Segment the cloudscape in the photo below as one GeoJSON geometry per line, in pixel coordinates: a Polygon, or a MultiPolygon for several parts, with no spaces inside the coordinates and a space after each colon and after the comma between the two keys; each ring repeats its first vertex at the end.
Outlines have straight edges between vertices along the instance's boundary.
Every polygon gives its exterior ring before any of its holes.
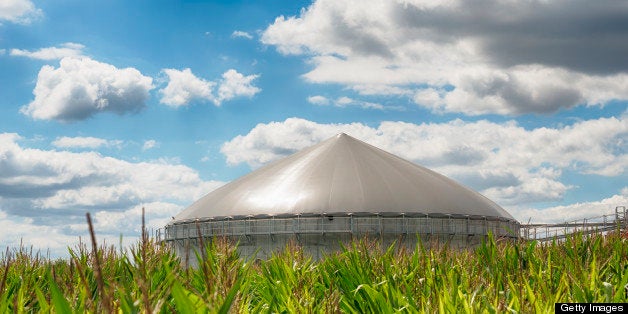
{"type": "Polygon", "coordinates": [[[110,244],[133,243],[140,233],[141,213],[145,207],[149,227],[155,231],[201,196],[242,175],[341,132],[446,175],[494,200],[522,222],[556,222],[610,213],[617,206],[628,206],[628,3],[619,1],[507,1],[341,0],[291,1],[161,1],[150,3],[128,1],[61,1],[11,0],[0,5],[0,247],[30,246],[59,257],[88,234],[84,213],[92,213],[99,238],[110,244]]]}

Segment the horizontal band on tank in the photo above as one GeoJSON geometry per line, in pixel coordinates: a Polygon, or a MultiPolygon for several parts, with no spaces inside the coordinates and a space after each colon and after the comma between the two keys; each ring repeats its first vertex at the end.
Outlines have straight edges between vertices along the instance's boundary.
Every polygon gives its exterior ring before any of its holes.
{"type": "Polygon", "coordinates": [[[444,218],[459,219],[480,220],[509,222],[519,224],[516,220],[503,217],[493,216],[468,215],[460,214],[429,213],[413,212],[403,213],[405,212],[385,212],[379,213],[375,212],[333,212],[329,213],[301,213],[297,214],[289,213],[273,215],[264,214],[258,215],[214,216],[216,217],[205,217],[193,219],[179,220],[171,222],[167,225],[177,225],[194,224],[198,222],[221,221],[256,220],[273,219],[322,217],[322,218],[347,217],[374,217],[401,218],[405,217],[410,218],[444,218]]]}
{"type": "Polygon", "coordinates": [[[433,216],[425,215],[411,217],[401,213],[395,216],[384,216],[371,213],[367,215],[325,215],[278,217],[231,219],[195,221],[182,224],[172,224],[165,227],[163,240],[170,241],[198,238],[226,237],[231,238],[244,236],[250,242],[253,238],[269,236],[273,237],[277,236],[322,235],[340,235],[344,234],[353,236],[370,235],[378,234],[382,236],[387,235],[397,236],[414,234],[441,235],[486,236],[491,233],[498,237],[517,238],[520,231],[520,224],[513,220],[494,219],[490,220],[486,217],[480,217],[444,215],[433,216]]]}
{"type": "Polygon", "coordinates": [[[244,237],[250,242],[257,238],[270,236],[272,241],[278,236],[321,235],[339,235],[360,236],[364,235],[399,236],[415,234],[434,235],[445,235],[484,236],[491,234],[497,237],[518,238],[520,231],[520,224],[515,221],[506,221],[482,219],[472,219],[468,217],[455,218],[446,216],[436,217],[411,217],[405,216],[387,217],[374,215],[366,216],[321,216],[282,218],[248,219],[232,219],[197,221],[191,223],[167,226],[164,230],[163,239],[167,242],[188,239],[222,237],[233,238],[244,237]]]}

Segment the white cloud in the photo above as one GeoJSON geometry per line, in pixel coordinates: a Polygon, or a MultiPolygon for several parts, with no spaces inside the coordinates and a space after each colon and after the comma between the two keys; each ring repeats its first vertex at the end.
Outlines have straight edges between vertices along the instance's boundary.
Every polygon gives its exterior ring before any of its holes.
{"type": "Polygon", "coordinates": [[[623,140],[628,133],[628,124],[624,117],[582,121],[571,126],[526,130],[515,122],[495,123],[487,121],[467,122],[456,120],[446,123],[415,124],[402,122],[382,122],[376,129],[360,123],[344,124],[321,124],[299,118],[291,118],[284,121],[259,124],[247,134],[238,136],[223,144],[221,151],[226,157],[229,164],[247,163],[252,167],[257,167],[319,142],[340,132],[344,132],[392,153],[428,167],[463,182],[503,205],[560,200],[571,187],[562,183],[560,179],[563,170],[608,176],[622,176],[628,166],[628,158],[622,150],[625,144],[623,140]]]}
{"type": "Polygon", "coordinates": [[[605,104],[611,100],[628,100],[628,61],[623,57],[628,49],[625,39],[628,29],[608,22],[628,19],[628,8],[613,1],[601,1],[593,10],[582,0],[575,3],[564,1],[530,1],[524,2],[491,0],[482,2],[454,1],[431,3],[424,1],[394,1],[370,0],[365,2],[349,1],[317,0],[297,16],[291,17],[280,16],[263,31],[261,38],[262,43],[275,46],[281,54],[304,56],[314,68],[303,76],[308,82],[342,84],[366,95],[408,95],[420,105],[437,112],[453,112],[475,115],[493,113],[501,114],[546,113],[583,104],[591,106],[605,104]]]}
{"type": "Polygon", "coordinates": [[[33,92],[35,99],[21,109],[22,113],[35,119],[44,120],[56,120],[68,122],[86,119],[98,113],[105,112],[111,112],[121,114],[136,112],[143,108],[152,88],[152,78],[142,75],[137,69],[131,68],[119,69],[112,65],[100,62],[87,58],[74,58],[66,57],[61,60],[59,68],[47,65],[43,66],[39,73],[36,86],[33,92]]]}
{"type": "Polygon", "coordinates": [[[222,145],[221,152],[226,156],[228,165],[236,165],[242,163],[246,163],[251,167],[255,168],[273,161],[304,148],[315,144],[330,137],[335,134],[344,131],[349,134],[367,134],[371,129],[359,123],[347,125],[335,124],[320,124],[307,120],[296,118],[290,118],[282,122],[273,122],[266,124],[259,124],[255,127],[246,135],[239,135],[222,145]]]}
{"type": "MultiPolygon", "coordinates": [[[[62,222],[48,224],[43,221],[36,221],[32,218],[9,214],[0,208],[0,246],[5,247],[16,248],[22,245],[26,248],[33,248],[37,253],[38,249],[41,254],[49,254],[53,257],[68,257],[68,249],[75,249],[82,241],[83,245],[90,237],[86,220],[85,212],[68,216],[66,220],[62,222]]],[[[108,246],[113,245],[118,246],[122,239],[122,246],[128,249],[131,245],[136,244],[141,233],[141,209],[145,208],[146,229],[152,234],[158,229],[163,227],[172,217],[182,210],[181,206],[172,203],[152,202],[134,206],[121,212],[115,212],[103,210],[99,211],[91,211],[92,221],[94,225],[97,241],[108,246]]]]}
{"type": "Polygon", "coordinates": [[[327,98],[323,96],[317,95],[313,96],[311,96],[307,98],[307,101],[312,104],[321,106],[325,106],[330,104],[330,100],[327,98]]]}
{"type": "Polygon", "coordinates": [[[601,216],[614,214],[616,206],[625,206],[628,202],[628,193],[623,190],[621,194],[612,196],[599,201],[578,203],[562,206],[557,206],[543,209],[527,208],[515,208],[508,210],[512,215],[522,223],[526,223],[529,221],[532,223],[556,223],[581,220],[587,218],[587,219],[601,216]]]}
{"type": "Polygon", "coordinates": [[[99,138],[91,137],[59,137],[52,142],[52,145],[59,148],[85,148],[94,149],[98,148],[102,146],[119,146],[123,143],[118,140],[107,140],[99,138]]]}
{"type": "Polygon", "coordinates": [[[230,100],[237,97],[251,97],[261,91],[261,89],[253,85],[252,81],[258,78],[260,75],[250,75],[246,76],[232,69],[231,69],[223,73],[218,90],[218,95],[216,100],[216,104],[220,104],[224,101],[230,100]]]}
{"type": "Polygon", "coordinates": [[[387,108],[383,106],[383,105],[375,103],[368,102],[355,100],[351,98],[344,96],[339,98],[333,103],[337,107],[345,108],[343,107],[356,106],[365,109],[372,109],[383,110],[387,108]]]}
{"type": "Polygon", "coordinates": [[[174,69],[163,69],[164,73],[168,76],[168,83],[166,87],[160,90],[162,97],[160,102],[169,106],[178,107],[186,105],[196,100],[203,101],[209,101],[218,106],[224,101],[227,101],[239,96],[249,97],[253,96],[262,90],[253,85],[252,81],[259,77],[259,75],[253,75],[245,76],[235,70],[231,69],[222,74],[222,79],[217,82],[209,81],[196,77],[188,67],[182,71],[174,69]]]}
{"type": "Polygon", "coordinates": [[[21,238],[37,247],[49,247],[63,251],[64,246],[78,242],[78,236],[86,233],[85,212],[90,211],[94,215],[99,237],[113,239],[115,245],[120,234],[136,240],[141,222],[137,211],[146,206],[149,227],[159,228],[186,205],[219,186],[224,182],[201,180],[195,170],[182,165],[163,162],[129,162],[90,152],[49,151],[22,147],[18,134],[4,133],[0,136],[0,196],[0,226],[8,224],[7,228],[0,228],[0,246],[18,246],[21,238]]]}
{"type": "Polygon", "coordinates": [[[19,49],[11,49],[10,55],[15,56],[19,56],[42,60],[58,60],[62,59],[66,57],[78,57],[82,56],[82,50],[86,47],[82,45],[75,43],[65,43],[58,47],[52,47],[42,48],[35,51],[31,51],[19,49]]]}
{"type": "Polygon", "coordinates": [[[87,206],[92,203],[104,207],[121,202],[151,201],[163,199],[174,200],[192,200],[196,198],[212,184],[201,181],[197,172],[185,166],[162,161],[133,163],[105,156],[92,152],[49,151],[36,149],[22,148],[18,143],[20,137],[15,134],[0,134],[0,167],[4,175],[0,178],[0,197],[9,197],[17,195],[34,195],[40,208],[69,208],[74,205],[87,206]],[[195,188],[178,189],[182,186],[195,188]],[[103,200],[94,202],[95,197],[103,200]]]}
{"type": "Polygon", "coordinates": [[[214,101],[212,90],[215,85],[216,84],[197,77],[187,68],[181,71],[174,69],[164,69],[163,71],[168,77],[168,85],[159,91],[163,95],[160,101],[162,103],[170,106],[177,107],[189,104],[192,100],[201,100],[214,101]]]}
{"type": "Polygon", "coordinates": [[[43,15],[42,11],[36,7],[30,0],[4,0],[0,2],[0,21],[7,21],[20,24],[29,24],[33,20],[38,18],[43,15]]]}
{"type": "Polygon", "coordinates": [[[237,30],[233,32],[231,36],[233,38],[240,38],[253,39],[253,37],[250,33],[243,31],[239,31],[237,30]]]}
{"type": "Polygon", "coordinates": [[[145,209],[145,218],[147,228],[154,229],[163,228],[172,218],[182,210],[180,206],[170,203],[155,202],[151,203],[147,203],[134,206],[122,212],[100,211],[94,213],[95,230],[112,235],[116,231],[132,231],[136,234],[141,234],[142,207],[145,209]]]}
{"type": "Polygon", "coordinates": [[[404,110],[404,108],[397,106],[386,106],[376,103],[359,100],[344,96],[338,98],[334,100],[329,99],[323,96],[317,95],[315,96],[311,96],[307,98],[307,101],[312,104],[320,106],[325,106],[332,105],[335,107],[343,108],[352,107],[358,107],[364,109],[387,110],[404,110]]]}
{"type": "MultiPolygon", "coordinates": [[[[64,234],[60,228],[54,226],[44,225],[38,225],[31,219],[8,214],[0,209],[0,245],[6,249],[5,247],[18,248],[21,243],[25,248],[35,247],[35,250],[48,250],[52,254],[59,256],[67,254],[67,248],[73,243],[78,243],[77,238],[72,235],[64,234]]],[[[41,251],[42,254],[46,254],[46,251],[41,251]]]]}
{"type": "Polygon", "coordinates": [[[148,150],[156,147],[160,144],[154,140],[146,140],[143,145],[142,150],[148,150]]]}

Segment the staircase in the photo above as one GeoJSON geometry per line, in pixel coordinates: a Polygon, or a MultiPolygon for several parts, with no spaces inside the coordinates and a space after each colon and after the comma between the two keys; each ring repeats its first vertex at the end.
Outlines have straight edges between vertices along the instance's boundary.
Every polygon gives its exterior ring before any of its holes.
{"type": "Polygon", "coordinates": [[[584,235],[599,233],[603,233],[618,230],[623,234],[628,236],[628,211],[626,206],[616,206],[614,214],[610,214],[582,219],[580,220],[551,224],[522,224],[520,230],[520,237],[524,239],[542,241],[550,241],[556,239],[562,239],[574,233],[580,233],[584,235]]]}

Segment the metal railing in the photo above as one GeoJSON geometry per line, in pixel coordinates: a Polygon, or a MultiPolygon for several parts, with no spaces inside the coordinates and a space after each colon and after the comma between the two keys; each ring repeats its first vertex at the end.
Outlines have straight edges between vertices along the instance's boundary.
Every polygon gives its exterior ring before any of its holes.
{"type": "Polygon", "coordinates": [[[560,223],[546,224],[539,223],[535,224],[522,224],[520,231],[521,238],[525,239],[543,241],[547,241],[555,239],[562,239],[574,233],[580,233],[584,235],[607,232],[617,230],[624,232],[628,229],[628,216],[626,206],[617,206],[614,213],[565,222],[560,223]]]}
{"type": "Polygon", "coordinates": [[[510,221],[457,217],[436,218],[427,216],[423,217],[388,217],[376,215],[372,216],[319,216],[283,218],[260,218],[209,220],[170,225],[156,231],[157,241],[169,241],[199,238],[199,232],[202,237],[247,236],[291,234],[350,234],[354,235],[399,234],[458,235],[487,235],[489,232],[498,237],[517,237],[530,240],[546,241],[554,239],[562,239],[574,233],[580,233],[584,235],[607,232],[619,229],[623,232],[628,232],[628,209],[624,206],[617,206],[614,213],[559,223],[546,223],[520,224],[510,221]]]}
{"type": "Polygon", "coordinates": [[[266,218],[231,219],[197,221],[170,225],[157,231],[157,240],[170,241],[203,237],[228,237],[294,234],[329,234],[374,235],[407,234],[484,236],[491,233],[497,237],[506,237],[515,238],[520,234],[519,225],[516,221],[472,217],[451,216],[431,217],[427,215],[423,217],[413,217],[401,216],[389,217],[375,214],[371,216],[332,216],[322,215],[318,216],[279,218],[274,217],[266,218]]]}

